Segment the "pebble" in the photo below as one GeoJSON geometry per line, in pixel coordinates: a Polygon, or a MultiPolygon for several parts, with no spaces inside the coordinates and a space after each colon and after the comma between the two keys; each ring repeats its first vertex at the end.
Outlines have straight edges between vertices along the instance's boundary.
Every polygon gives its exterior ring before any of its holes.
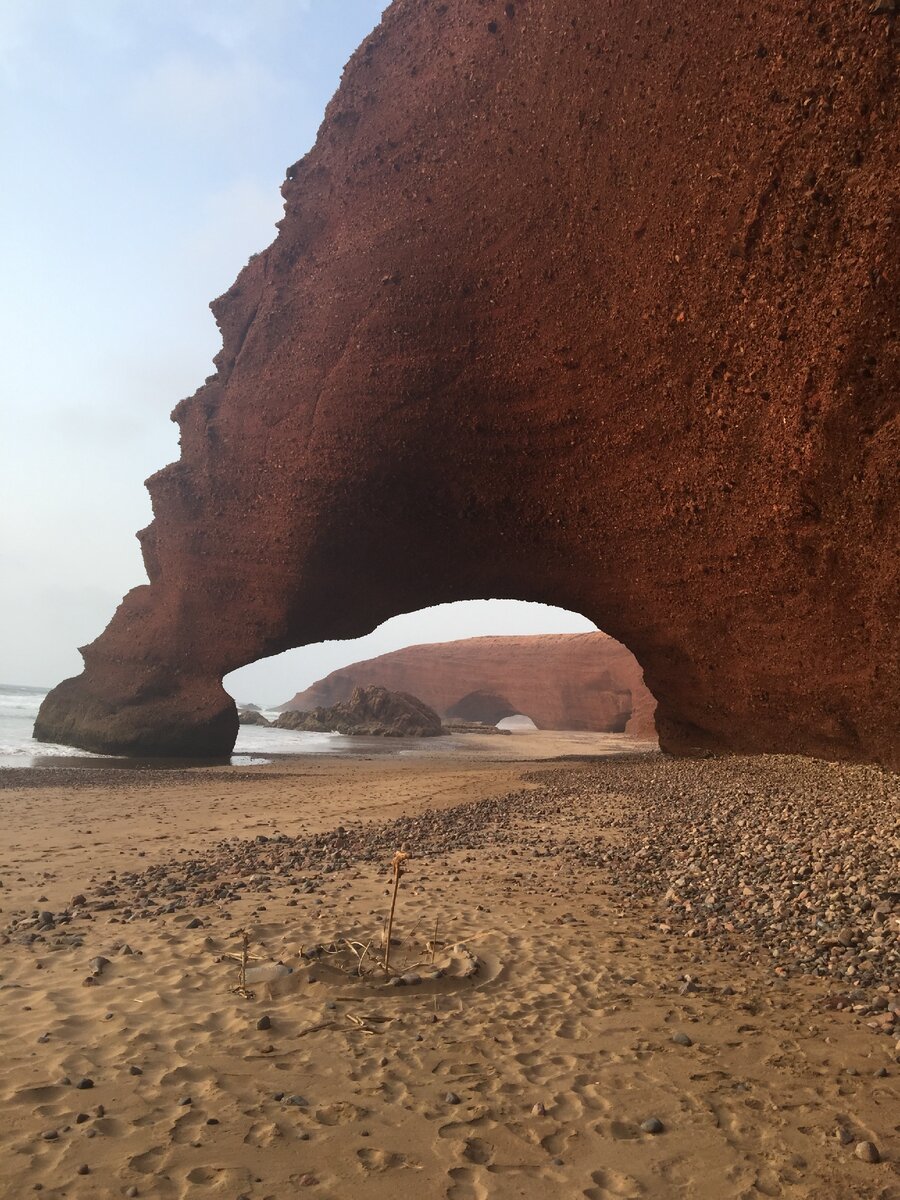
{"type": "Polygon", "coordinates": [[[132,1076],[143,1076],[143,1069],[136,1065],[131,1065],[129,1068],[129,1074],[132,1076]]]}
{"type": "Polygon", "coordinates": [[[56,1141],[59,1137],[59,1132],[55,1129],[49,1129],[42,1132],[41,1136],[44,1141],[56,1141]]]}
{"type": "Polygon", "coordinates": [[[88,1077],[82,1077],[74,1086],[79,1090],[88,1090],[94,1088],[94,1080],[88,1077]]]}
{"type": "Polygon", "coordinates": [[[690,1047],[694,1044],[689,1035],[682,1031],[678,1031],[672,1035],[671,1042],[684,1047],[690,1047]]]}
{"type": "Polygon", "coordinates": [[[451,1091],[446,1093],[444,1098],[446,1103],[450,1105],[457,1105],[461,1103],[461,1099],[459,1095],[451,1091]]]}
{"type": "Polygon", "coordinates": [[[643,1132],[650,1134],[658,1134],[663,1132],[665,1126],[658,1118],[652,1117],[643,1121],[640,1127],[643,1132]]]}
{"type": "Polygon", "coordinates": [[[139,1196],[139,1192],[136,1186],[132,1185],[132,1186],[128,1188],[125,1194],[131,1200],[134,1198],[139,1196]]]}
{"type": "Polygon", "coordinates": [[[869,1163],[877,1163],[881,1161],[880,1153],[874,1143],[867,1141],[862,1141],[857,1144],[854,1151],[854,1156],[863,1161],[869,1163]]]}
{"type": "Polygon", "coordinates": [[[188,1106],[192,1104],[192,1098],[189,1096],[185,1096],[178,1101],[178,1106],[188,1106]]]}
{"type": "Polygon", "coordinates": [[[545,1105],[540,1102],[536,1102],[532,1107],[531,1111],[532,1115],[542,1117],[546,1115],[545,1105]]]}
{"type": "Polygon", "coordinates": [[[90,1167],[86,1164],[81,1164],[77,1169],[77,1174],[83,1176],[90,1174],[90,1167]]]}
{"type": "Polygon", "coordinates": [[[272,1022],[270,1016],[264,1013],[258,1020],[256,1024],[256,1029],[262,1031],[272,1029],[272,1022]]]}

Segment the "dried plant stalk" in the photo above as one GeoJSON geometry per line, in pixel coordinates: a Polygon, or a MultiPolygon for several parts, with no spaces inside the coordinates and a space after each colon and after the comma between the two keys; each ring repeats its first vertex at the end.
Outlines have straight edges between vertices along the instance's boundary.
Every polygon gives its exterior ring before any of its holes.
{"type": "Polygon", "coordinates": [[[392,861],[393,881],[393,890],[387,928],[386,943],[384,951],[384,968],[386,973],[390,972],[391,935],[400,879],[403,872],[403,864],[409,854],[399,849],[395,854],[392,861]]]}

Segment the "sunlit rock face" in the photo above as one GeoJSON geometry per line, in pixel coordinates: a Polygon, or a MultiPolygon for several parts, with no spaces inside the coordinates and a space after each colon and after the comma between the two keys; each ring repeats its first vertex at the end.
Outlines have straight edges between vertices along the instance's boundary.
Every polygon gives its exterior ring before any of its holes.
{"type": "Polygon", "coordinates": [[[494,725],[515,713],[528,716],[542,729],[624,732],[634,716],[636,721],[629,731],[640,737],[655,737],[652,699],[643,682],[641,668],[628,649],[603,633],[557,635],[484,637],[413,646],[339,669],[294,696],[283,708],[294,710],[330,706],[348,699],[356,687],[377,684],[416,695],[443,716],[494,725]]]}
{"type": "Polygon", "coordinates": [[[149,480],[156,519],[140,536],[150,583],[128,594],[105,632],[84,650],[85,672],[49,694],[36,725],[37,736],[93,749],[156,754],[228,753],[238,717],[219,680],[240,665],[298,644],[362,635],[392,615],[455,599],[515,596],[579,611],[635,652],[654,697],[662,746],[672,752],[785,751],[897,763],[898,619],[896,158],[897,98],[891,6],[823,0],[815,6],[688,0],[600,4],[593,0],[398,0],[351,60],[311,153],[288,170],[280,235],[212,306],[224,337],[214,376],[177,408],[182,458],[149,480]]]}

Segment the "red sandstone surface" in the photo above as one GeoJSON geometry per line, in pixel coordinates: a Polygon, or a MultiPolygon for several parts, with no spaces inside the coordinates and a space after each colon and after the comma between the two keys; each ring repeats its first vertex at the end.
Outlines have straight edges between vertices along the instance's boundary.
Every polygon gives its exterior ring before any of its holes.
{"type": "Polygon", "coordinates": [[[793,751],[898,764],[898,577],[897,98],[894,6],[832,0],[762,6],[741,0],[642,0],[614,5],[588,0],[396,0],[350,61],[312,151],[288,170],[281,232],[212,306],[224,339],[214,375],[173,413],[181,429],[181,459],[149,479],[155,520],[140,536],[150,584],[129,592],[104,634],[84,650],[85,673],[58,686],[43,703],[35,735],[92,749],[147,754],[227,753],[237,731],[237,713],[219,681],[235,667],[299,644],[362,635],[392,615],[449,600],[495,596],[544,601],[582,613],[635,652],[655,698],[661,744],[670,751],[793,751]]]}
{"type": "Polygon", "coordinates": [[[634,711],[636,718],[629,731],[636,736],[655,737],[652,698],[643,683],[641,668],[627,648],[602,633],[560,635],[484,637],[409,647],[336,670],[293,697],[283,708],[287,710],[305,710],[346,701],[358,686],[378,684],[396,692],[413,693],[441,715],[491,722],[497,701],[507,702],[495,720],[517,712],[528,716],[542,729],[624,731],[634,711]]]}

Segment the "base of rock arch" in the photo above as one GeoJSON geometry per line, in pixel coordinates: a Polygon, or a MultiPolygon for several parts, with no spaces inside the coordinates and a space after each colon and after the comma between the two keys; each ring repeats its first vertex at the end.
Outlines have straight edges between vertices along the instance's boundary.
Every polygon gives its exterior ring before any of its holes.
{"type": "Polygon", "coordinates": [[[655,698],[661,744],[670,751],[789,751],[898,763],[897,350],[895,20],[882,6],[837,2],[759,7],[705,0],[598,5],[591,0],[534,0],[513,4],[397,0],[351,60],[311,153],[288,170],[280,234],[212,307],[224,336],[214,375],[173,413],[181,428],[181,459],[149,480],[155,520],[140,536],[150,584],[128,594],[106,631],[84,651],[85,673],[54,690],[42,706],[35,735],[95,750],[160,754],[228,753],[238,722],[219,681],[235,667],[295,645],[364,634],[392,615],[447,601],[495,596],[544,601],[582,613],[635,653],[655,698]]]}

